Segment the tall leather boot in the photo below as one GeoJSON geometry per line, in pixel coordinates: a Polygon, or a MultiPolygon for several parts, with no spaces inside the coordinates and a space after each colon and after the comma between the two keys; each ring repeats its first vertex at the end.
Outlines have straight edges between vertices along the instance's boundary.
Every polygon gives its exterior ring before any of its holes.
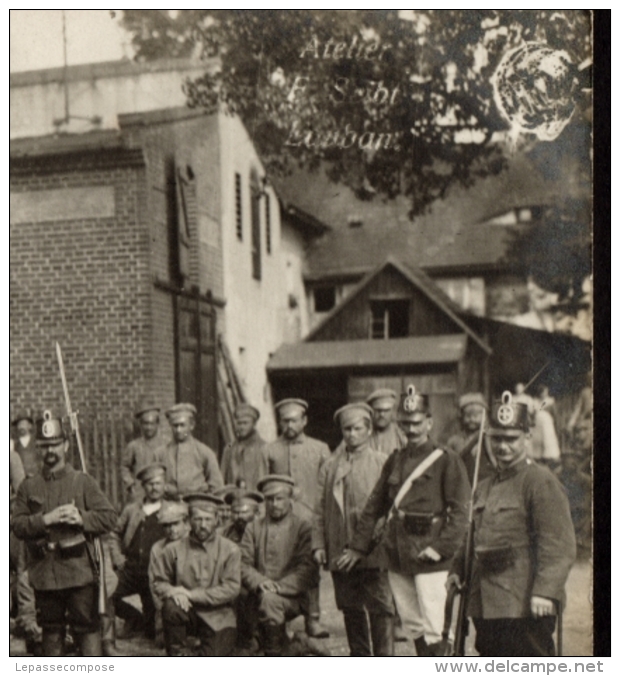
{"type": "Polygon", "coordinates": [[[322,639],[329,638],[330,635],[328,630],[320,623],[320,610],[319,585],[307,592],[308,604],[308,609],[305,618],[305,626],[306,632],[309,637],[322,639]]]}
{"type": "Polygon", "coordinates": [[[64,645],[65,631],[56,631],[43,628],[42,633],[42,656],[59,657],[64,655],[64,645]]]}
{"type": "Polygon", "coordinates": [[[380,614],[369,614],[371,638],[372,636],[373,652],[373,656],[394,656],[394,619],[392,616],[380,614]]]}
{"type": "Polygon", "coordinates": [[[102,640],[100,631],[82,634],[78,634],[77,637],[81,653],[83,657],[102,657],[102,640]]]}
{"type": "Polygon", "coordinates": [[[429,649],[424,636],[414,639],[414,643],[416,650],[417,656],[422,657],[430,656],[429,649]]]}
{"type": "Polygon", "coordinates": [[[346,610],[344,613],[344,622],[351,656],[359,657],[372,656],[370,641],[370,634],[367,617],[364,610],[346,610]]]}
{"type": "Polygon", "coordinates": [[[282,657],[286,636],[286,629],[285,625],[277,625],[273,623],[266,623],[261,626],[262,639],[264,654],[265,657],[282,657]]]}

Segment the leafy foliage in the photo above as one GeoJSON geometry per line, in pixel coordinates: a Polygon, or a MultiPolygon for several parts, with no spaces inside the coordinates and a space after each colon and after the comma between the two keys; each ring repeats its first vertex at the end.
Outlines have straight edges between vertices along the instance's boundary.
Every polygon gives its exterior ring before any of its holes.
{"type": "Polygon", "coordinates": [[[407,21],[395,10],[124,10],[123,24],[132,33],[138,59],[196,55],[218,59],[219,67],[207,68],[204,76],[186,84],[189,105],[211,107],[218,101],[242,118],[269,170],[284,172],[295,162],[312,166],[327,159],[332,179],[347,181],[363,198],[379,192],[389,196],[402,193],[412,196],[412,214],[419,213],[453,184],[470,185],[475,178],[499,172],[506,164],[502,147],[491,142],[494,133],[507,128],[494,106],[491,77],[505,50],[526,41],[540,40],[555,48],[566,50],[576,65],[589,56],[589,15],[586,11],[520,10],[414,10],[407,21]]]}

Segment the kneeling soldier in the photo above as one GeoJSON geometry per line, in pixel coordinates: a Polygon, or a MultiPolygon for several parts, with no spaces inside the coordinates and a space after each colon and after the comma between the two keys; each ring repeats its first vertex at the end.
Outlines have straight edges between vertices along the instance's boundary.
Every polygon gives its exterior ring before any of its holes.
{"type": "Polygon", "coordinates": [[[92,537],[113,530],[116,519],[115,511],[93,478],[81,472],[77,472],[65,461],[69,445],[60,420],[46,410],[43,420],[37,422],[37,443],[43,450],[43,473],[25,479],[19,488],[14,510],[13,525],[15,536],[26,541],[30,555],[28,570],[30,582],[34,589],[37,613],[42,630],[42,651],[44,656],[63,656],[66,624],[70,624],[83,656],[102,656],[97,582],[93,569],[92,537]]]}
{"type": "Polygon", "coordinates": [[[265,656],[282,656],[285,640],[285,623],[303,613],[307,606],[309,591],[317,586],[317,568],[312,558],[311,525],[293,512],[293,490],[295,483],[291,477],[282,475],[268,475],[259,481],[258,488],[265,497],[267,516],[248,525],[241,543],[243,584],[250,592],[254,607],[257,611],[265,656]]]}
{"type": "Polygon", "coordinates": [[[179,656],[188,655],[185,646],[188,630],[198,635],[200,642],[200,655],[205,656],[228,656],[234,647],[236,636],[236,626],[233,606],[240,589],[240,552],[236,545],[216,533],[218,521],[218,509],[223,501],[209,494],[193,493],[184,497],[189,504],[190,534],[166,546],[158,559],[153,561],[152,576],[154,593],[163,601],[162,613],[166,651],[169,656],[179,656]]]}

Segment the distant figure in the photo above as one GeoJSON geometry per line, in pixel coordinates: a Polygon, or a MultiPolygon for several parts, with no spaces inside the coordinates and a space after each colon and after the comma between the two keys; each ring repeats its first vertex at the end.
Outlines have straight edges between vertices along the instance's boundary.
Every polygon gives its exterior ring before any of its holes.
{"type": "Polygon", "coordinates": [[[248,490],[255,490],[259,480],[267,474],[267,464],[264,450],[266,443],[255,428],[260,416],[259,410],[248,404],[241,404],[235,409],[234,418],[236,440],[225,447],[221,461],[221,467],[224,483],[229,484],[239,485],[239,481],[243,481],[245,486],[248,490]]]}
{"type": "Polygon", "coordinates": [[[25,473],[22,461],[20,456],[14,449],[14,443],[13,439],[10,439],[10,495],[14,495],[25,477],[25,473]]]}
{"type": "Polygon", "coordinates": [[[41,472],[43,465],[41,451],[37,446],[35,440],[33,419],[25,409],[21,409],[15,414],[12,424],[16,434],[14,449],[18,454],[21,459],[23,467],[26,477],[34,476],[41,472]]]}
{"type": "Polygon", "coordinates": [[[527,453],[528,457],[542,464],[555,468],[559,464],[561,452],[552,415],[540,406],[540,402],[523,392],[523,388],[518,385],[516,389],[521,390],[521,394],[517,394],[514,398],[515,403],[521,403],[526,405],[528,410],[530,431],[530,438],[526,440],[527,453]]]}
{"type": "Polygon", "coordinates": [[[167,480],[171,489],[176,489],[180,495],[192,492],[211,492],[223,486],[223,480],[216,456],[213,450],[193,437],[192,433],[195,427],[196,406],[189,403],[178,403],[168,410],[166,414],[172,430],[173,439],[166,447],[164,458],[164,463],[167,469],[167,480]]]}
{"type": "MultiPolygon", "coordinates": [[[[487,408],[486,401],[482,393],[466,393],[459,398],[460,419],[461,431],[451,437],[447,443],[447,447],[459,454],[466,468],[470,484],[473,480],[480,427],[484,412],[487,408]]],[[[495,460],[487,444],[483,444],[479,472],[479,481],[495,472],[495,460]]]]}
{"type": "Polygon", "coordinates": [[[141,486],[140,481],[136,481],[138,475],[143,468],[155,462],[162,462],[166,443],[160,433],[160,408],[151,398],[145,397],[139,403],[134,414],[139,423],[141,436],[130,442],[124,450],[121,462],[121,476],[129,501],[140,501],[144,496],[141,486]]]}
{"type": "Polygon", "coordinates": [[[380,388],[371,393],[365,401],[373,409],[373,431],[369,442],[372,449],[387,456],[406,445],[407,441],[405,436],[398,426],[395,420],[395,412],[398,396],[395,391],[388,388],[380,388]]]}

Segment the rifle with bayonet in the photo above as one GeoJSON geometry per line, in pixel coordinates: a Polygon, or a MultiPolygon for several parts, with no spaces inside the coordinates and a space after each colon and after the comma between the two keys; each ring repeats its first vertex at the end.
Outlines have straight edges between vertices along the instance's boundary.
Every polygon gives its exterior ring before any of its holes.
{"type": "MultiPolygon", "coordinates": [[[[68,388],[61,349],[58,341],[56,344],[56,351],[64,395],[67,414],[69,418],[72,434],[74,436],[78,451],[81,472],[87,473],[87,467],[79,427],[77,412],[72,409],[68,388]]],[[[107,610],[107,593],[105,576],[104,551],[99,536],[93,536],[92,540],[94,553],[93,562],[96,573],[98,584],[98,611],[100,615],[105,615],[107,610]]]]}
{"type": "Polygon", "coordinates": [[[444,612],[444,623],[439,651],[439,656],[465,656],[465,642],[468,632],[468,624],[467,611],[471,587],[471,580],[473,569],[474,539],[474,530],[473,509],[474,497],[478,482],[484,434],[486,412],[484,409],[478,435],[471,494],[469,505],[468,524],[465,540],[464,555],[464,562],[460,586],[452,585],[448,591],[444,612]],[[453,615],[454,605],[458,598],[458,604],[454,643],[449,641],[453,615]]]}

